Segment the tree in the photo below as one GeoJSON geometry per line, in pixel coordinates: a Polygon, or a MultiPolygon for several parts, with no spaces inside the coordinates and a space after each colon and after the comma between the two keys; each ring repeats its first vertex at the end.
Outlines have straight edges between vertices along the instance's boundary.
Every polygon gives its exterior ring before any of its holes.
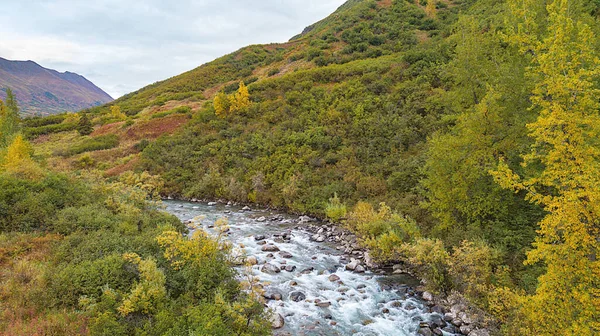
{"type": "Polygon", "coordinates": [[[93,132],[93,127],[86,113],[83,113],[79,120],[77,127],[77,130],[81,136],[92,134],[91,133],[93,132]]]}
{"type": "Polygon", "coordinates": [[[18,116],[19,115],[19,111],[18,104],[16,98],[16,97],[10,88],[7,88],[6,91],[7,98],[6,99],[6,105],[10,112],[11,111],[14,115],[18,116]]]}
{"type": "Polygon", "coordinates": [[[12,140],[12,137],[19,131],[20,125],[19,109],[18,108],[15,96],[10,89],[5,90],[7,94],[6,105],[0,99],[0,148],[8,146],[12,140]]]}
{"type": "Polygon", "coordinates": [[[237,91],[234,95],[232,101],[231,107],[232,111],[238,111],[250,105],[249,93],[248,89],[242,80],[239,85],[239,87],[237,91]]]}
{"type": "Polygon", "coordinates": [[[220,92],[215,98],[213,102],[213,107],[214,105],[216,115],[222,118],[248,107],[251,103],[248,89],[242,80],[239,85],[239,87],[235,94],[229,95],[225,94],[224,92],[220,92]]]}
{"type": "MultiPolygon", "coordinates": [[[[540,113],[539,119],[527,126],[534,141],[530,153],[524,156],[524,165],[532,169],[531,176],[521,177],[502,162],[494,173],[497,180],[503,187],[527,191],[529,200],[544,207],[547,214],[539,223],[538,237],[528,257],[527,263],[543,262],[548,269],[539,279],[539,285],[534,295],[523,298],[522,313],[527,322],[521,334],[548,335],[594,335],[600,333],[600,262],[598,255],[600,248],[600,147],[598,143],[600,136],[600,92],[596,85],[600,72],[600,61],[594,47],[596,38],[590,26],[586,24],[584,14],[575,10],[576,6],[567,0],[554,0],[547,4],[547,33],[535,40],[528,32],[537,28],[530,14],[513,37],[519,43],[523,52],[534,55],[532,73],[537,82],[531,100],[540,113]]],[[[527,8],[520,8],[521,12],[527,14],[527,8]]]]}
{"type": "Polygon", "coordinates": [[[114,105],[110,107],[110,115],[111,119],[122,120],[124,120],[128,117],[123,113],[121,111],[120,106],[116,105],[114,105]]]}
{"type": "Polygon", "coordinates": [[[435,18],[436,16],[436,5],[434,0],[428,0],[425,10],[426,14],[431,18],[435,18]]]}
{"type": "Polygon", "coordinates": [[[215,98],[213,103],[215,110],[216,115],[219,117],[224,117],[229,114],[231,103],[229,96],[223,92],[220,92],[215,98]]]}

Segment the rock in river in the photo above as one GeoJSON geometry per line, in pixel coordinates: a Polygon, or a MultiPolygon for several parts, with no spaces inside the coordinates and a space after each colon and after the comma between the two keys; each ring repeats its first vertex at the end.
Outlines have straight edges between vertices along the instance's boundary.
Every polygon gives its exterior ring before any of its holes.
{"type": "Polygon", "coordinates": [[[272,274],[280,273],[281,269],[276,266],[269,263],[266,263],[261,269],[261,270],[263,273],[272,274]]]}
{"type": "Polygon", "coordinates": [[[279,250],[280,249],[276,246],[271,244],[266,244],[268,245],[265,245],[260,249],[264,252],[278,252],[279,250]]]}
{"type": "Polygon", "coordinates": [[[299,302],[305,300],[306,298],[305,294],[301,292],[297,291],[290,293],[290,299],[295,302],[299,302]]]}
{"type": "Polygon", "coordinates": [[[275,329],[279,329],[283,327],[285,323],[285,321],[282,315],[277,313],[276,313],[274,314],[273,314],[270,320],[272,328],[275,329]]]}

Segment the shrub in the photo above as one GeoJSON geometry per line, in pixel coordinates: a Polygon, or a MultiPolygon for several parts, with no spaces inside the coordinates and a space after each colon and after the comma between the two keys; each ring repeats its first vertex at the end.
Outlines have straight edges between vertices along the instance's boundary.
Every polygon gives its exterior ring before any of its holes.
{"type": "Polygon", "coordinates": [[[468,299],[484,307],[488,306],[487,299],[497,280],[498,267],[501,260],[499,251],[492,248],[483,241],[472,242],[464,240],[460,246],[454,248],[449,266],[449,271],[454,288],[465,294],[468,299]]]}
{"type": "Polygon", "coordinates": [[[452,287],[451,280],[448,273],[450,256],[444,247],[442,241],[435,239],[418,239],[412,244],[407,244],[403,246],[404,252],[406,254],[408,262],[415,268],[418,276],[425,281],[427,287],[434,292],[439,292],[448,293],[452,287]]]}
{"type": "Polygon", "coordinates": [[[87,152],[110,149],[119,146],[119,141],[118,136],[114,134],[110,134],[86,139],[82,142],[78,144],[74,145],[65,152],[61,153],[62,155],[67,156],[71,156],[87,152]]]}
{"type": "Polygon", "coordinates": [[[334,221],[338,221],[345,218],[347,211],[346,205],[342,203],[338,197],[337,193],[334,193],[334,197],[330,198],[329,202],[326,207],[325,212],[326,216],[330,219],[334,221]]]}

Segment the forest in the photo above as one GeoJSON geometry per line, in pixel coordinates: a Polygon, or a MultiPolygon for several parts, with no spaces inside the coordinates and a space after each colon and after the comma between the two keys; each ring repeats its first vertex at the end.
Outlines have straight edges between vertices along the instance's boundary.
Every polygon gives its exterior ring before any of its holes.
{"type": "Polygon", "coordinates": [[[600,109],[600,2],[585,0],[469,0],[460,1],[402,0],[386,1],[350,0],[329,17],[284,44],[250,46],[181,75],[133,92],[106,106],[45,118],[19,119],[10,97],[2,106],[0,224],[4,274],[2,300],[18,307],[0,328],[8,332],[24,327],[51,328],[66,320],[71,331],[85,330],[93,334],[140,331],[149,334],[178,334],[180,330],[224,336],[231,327],[246,335],[268,333],[260,303],[240,290],[231,270],[220,261],[228,257],[222,241],[200,235],[186,240],[176,233],[185,230],[175,219],[158,213],[153,203],[160,195],[184,199],[226,200],[274,207],[327,219],[355,232],[379,263],[402,261],[410,265],[431,291],[443,295],[458,292],[497,322],[502,335],[595,335],[600,333],[600,109]],[[19,306],[18,297],[32,297],[28,307],[19,306]],[[111,278],[111,287],[99,287],[103,276],[111,278]],[[199,330],[208,320],[215,330],[199,330]],[[202,258],[186,258],[192,249],[202,258]]]}

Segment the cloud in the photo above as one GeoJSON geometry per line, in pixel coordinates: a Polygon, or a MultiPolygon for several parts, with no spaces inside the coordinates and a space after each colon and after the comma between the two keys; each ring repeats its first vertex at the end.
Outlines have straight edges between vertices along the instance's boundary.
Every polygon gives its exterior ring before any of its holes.
{"type": "Polygon", "coordinates": [[[34,60],[43,66],[62,71],[72,71],[82,74],[113,96],[117,97],[159,80],[165,79],[191,69],[249,44],[283,42],[302,31],[304,27],[324,18],[342,4],[346,0],[262,0],[258,1],[236,0],[98,0],[92,1],[70,0],[31,0],[9,2],[3,5],[0,17],[3,27],[3,35],[0,41],[0,57],[23,60],[34,60]]]}

